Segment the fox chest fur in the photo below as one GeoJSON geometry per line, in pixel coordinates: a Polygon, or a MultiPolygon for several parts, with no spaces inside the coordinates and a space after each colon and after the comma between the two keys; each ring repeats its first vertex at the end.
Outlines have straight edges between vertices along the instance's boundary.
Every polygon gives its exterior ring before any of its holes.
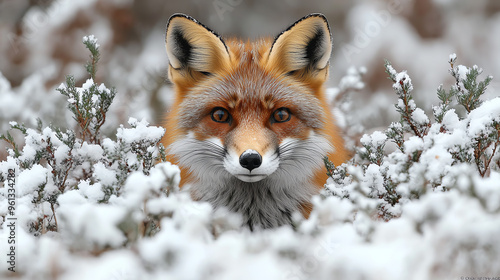
{"type": "Polygon", "coordinates": [[[181,168],[181,185],[192,193],[193,198],[210,202],[215,208],[225,207],[242,215],[246,224],[251,228],[268,228],[290,223],[292,214],[298,211],[307,217],[310,210],[311,195],[317,194],[327,178],[322,159],[327,156],[337,165],[348,159],[342,140],[335,125],[323,91],[323,85],[328,75],[328,63],[332,47],[329,26],[323,15],[315,14],[302,18],[274,39],[263,39],[252,42],[244,42],[234,39],[226,41],[188,15],[176,14],[171,17],[167,26],[166,47],[169,60],[169,78],[175,86],[175,100],[166,120],[166,135],[162,141],[168,150],[169,159],[181,168]]]}

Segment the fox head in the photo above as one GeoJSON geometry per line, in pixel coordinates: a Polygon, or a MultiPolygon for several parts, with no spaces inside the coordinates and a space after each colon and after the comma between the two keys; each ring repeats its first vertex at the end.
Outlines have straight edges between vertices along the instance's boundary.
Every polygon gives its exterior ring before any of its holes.
{"type": "Polygon", "coordinates": [[[323,93],[323,83],[327,80],[329,62],[332,46],[330,31],[326,18],[320,14],[311,14],[299,20],[273,39],[262,39],[252,42],[245,42],[235,39],[225,40],[190,16],[175,13],[167,23],[166,40],[166,49],[169,60],[168,76],[175,88],[175,100],[166,120],[167,132],[163,142],[168,148],[170,159],[180,166],[183,172],[182,184],[190,185],[194,198],[211,201],[216,206],[226,206],[237,211],[257,212],[276,211],[281,218],[274,219],[272,213],[264,214],[268,218],[247,216],[248,224],[259,224],[264,227],[285,223],[293,211],[302,210],[310,198],[327,181],[322,158],[329,154],[338,165],[346,159],[342,139],[337,132],[327,103],[323,93]]]}

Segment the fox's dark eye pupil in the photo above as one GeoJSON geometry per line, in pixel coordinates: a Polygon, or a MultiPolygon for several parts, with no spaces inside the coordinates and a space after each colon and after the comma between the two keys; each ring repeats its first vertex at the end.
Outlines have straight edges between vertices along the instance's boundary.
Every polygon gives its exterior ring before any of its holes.
{"type": "Polygon", "coordinates": [[[277,116],[278,116],[277,120],[280,121],[282,121],[286,119],[285,117],[286,115],[283,111],[279,111],[278,113],[277,111],[277,116]]]}
{"type": "Polygon", "coordinates": [[[273,122],[278,122],[278,123],[282,122],[286,122],[290,120],[291,116],[291,114],[287,108],[278,108],[273,114],[273,122]]]}
{"type": "Polygon", "coordinates": [[[226,111],[228,110],[221,108],[218,108],[214,109],[211,115],[212,120],[216,122],[219,122],[224,123],[229,122],[229,112],[226,111]]]}
{"type": "Polygon", "coordinates": [[[216,110],[216,119],[220,121],[222,121],[224,118],[225,114],[222,110],[218,110],[217,112],[216,110]]]}

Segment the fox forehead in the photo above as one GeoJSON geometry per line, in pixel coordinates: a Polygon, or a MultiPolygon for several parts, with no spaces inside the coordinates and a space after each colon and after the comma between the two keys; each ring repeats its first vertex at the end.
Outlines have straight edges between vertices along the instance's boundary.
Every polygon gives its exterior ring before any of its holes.
{"type": "Polygon", "coordinates": [[[324,112],[320,102],[310,88],[292,78],[285,75],[277,75],[271,71],[266,70],[261,63],[262,57],[259,51],[255,51],[255,48],[246,49],[242,42],[235,52],[232,44],[228,44],[236,64],[228,73],[214,74],[190,88],[184,97],[180,105],[180,125],[187,129],[193,128],[199,121],[216,107],[223,107],[231,111],[245,114],[247,118],[259,118],[278,108],[285,107],[289,108],[293,114],[310,127],[314,129],[320,129],[324,125],[320,120],[324,118],[324,112]]]}

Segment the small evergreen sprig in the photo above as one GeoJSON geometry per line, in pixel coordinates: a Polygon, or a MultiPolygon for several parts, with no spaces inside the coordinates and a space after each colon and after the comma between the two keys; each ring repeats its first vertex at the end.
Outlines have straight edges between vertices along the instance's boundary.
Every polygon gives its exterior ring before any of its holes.
{"type": "Polygon", "coordinates": [[[91,77],[84,83],[82,87],[76,87],[74,77],[70,75],[66,79],[66,85],[62,84],[57,88],[59,92],[68,98],[68,107],[73,114],[75,119],[81,130],[81,138],[88,141],[93,144],[99,144],[100,138],[100,130],[106,120],[106,115],[111,105],[116,94],[115,88],[108,89],[104,84],[98,85],[95,82],[97,67],[97,63],[100,57],[99,46],[94,36],[84,36],[83,43],[90,52],[91,61],[87,62],[86,67],[87,72],[91,77]]]}
{"type": "Polygon", "coordinates": [[[416,106],[412,95],[413,87],[410,77],[405,71],[397,73],[390,63],[387,59],[385,62],[386,73],[393,82],[393,88],[396,92],[398,96],[398,102],[395,106],[397,111],[401,116],[401,122],[406,129],[405,130],[409,131],[408,127],[415,135],[421,138],[427,134],[428,129],[430,126],[430,122],[424,111],[416,106]]]}
{"type": "MultiPolygon", "coordinates": [[[[12,155],[16,158],[18,158],[21,154],[21,153],[18,146],[15,141],[14,137],[11,135],[9,131],[8,131],[4,134],[0,135],[0,140],[3,140],[13,147],[12,151],[14,155],[12,155]]],[[[25,136],[26,132],[26,129],[24,125],[24,124],[19,125],[17,122],[10,122],[11,129],[15,129],[21,131],[25,136]]]]}
{"type": "Polygon", "coordinates": [[[468,113],[477,108],[482,104],[481,96],[485,93],[487,87],[494,77],[488,75],[483,81],[477,82],[477,77],[484,71],[476,65],[470,68],[462,65],[454,66],[456,59],[456,54],[450,55],[449,63],[451,67],[450,72],[455,79],[456,83],[450,90],[450,95],[456,96],[458,103],[464,107],[468,113]]]}
{"type": "Polygon", "coordinates": [[[90,52],[90,58],[91,60],[86,63],[85,67],[87,72],[91,77],[91,79],[95,80],[96,78],[97,66],[100,58],[100,54],[99,49],[100,45],[97,42],[97,40],[94,35],[90,35],[88,36],[84,36],[83,38],[83,42],[86,47],[90,52]]]}
{"type": "Polygon", "coordinates": [[[433,114],[434,118],[437,122],[442,123],[445,114],[451,109],[451,105],[453,101],[452,99],[454,95],[452,91],[446,92],[446,90],[444,90],[442,85],[440,85],[437,89],[437,95],[441,103],[437,106],[433,106],[433,114]]]}

